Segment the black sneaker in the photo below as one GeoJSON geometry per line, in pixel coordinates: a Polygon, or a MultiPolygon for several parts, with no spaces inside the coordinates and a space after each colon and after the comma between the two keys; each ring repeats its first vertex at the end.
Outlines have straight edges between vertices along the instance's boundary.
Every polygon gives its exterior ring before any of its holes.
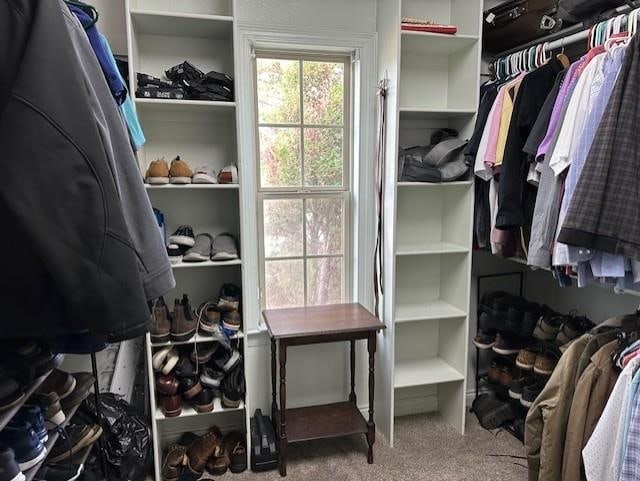
{"type": "Polygon", "coordinates": [[[0,481],[24,481],[25,477],[16,461],[14,450],[7,446],[0,446],[0,481]]]}
{"type": "Polygon", "coordinates": [[[493,395],[489,394],[485,394],[477,397],[474,401],[472,406],[472,410],[476,415],[481,426],[489,430],[496,429],[516,419],[516,415],[510,402],[501,401],[493,395]]]}
{"type": "Polygon", "coordinates": [[[533,333],[534,338],[541,341],[553,341],[555,340],[563,322],[563,317],[549,313],[541,315],[538,321],[533,333]]]}
{"type": "Polygon", "coordinates": [[[521,349],[525,348],[528,344],[526,339],[523,339],[519,337],[507,334],[497,334],[496,337],[495,342],[492,348],[495,353],[502,355],[511,355],[519,353],[521,349]]]}
{"type": "Polygon", "coordinates": [[[222,403],[225,408],[237,408],[239,407],[245,392],[245,380],[242,365],[237,366],[225,376],[222,385],[222,403]]]}
{"type": "Polygon", "coordinates": [[[522,397],[522,393],[525,386],[529,386],[535,383],[536,379],[532,376],[528,375],[517,379],[513,379],[510,387],[508,393],[510,398],[517,400],[520,400],[522,397]]]}
{"type": "Polygon", "coordinates": [[[241,293],[241,289],[233,284],[224,284],[221,289],[219,297],[218,306],[222,311],[238,311],[240,307],[241,293]]]}
{"type": "Polygon", "coordinates": [[[537,381],[529,385],[524,386],[522,390],[522,395],[520,401],[523,406],[527,408],[531,407],[531,406],[535,400],[541,392],[545,385],[545,382],[537,381]]]}
{"type": "Polygon", "coordinates": [[[67,464],[63,462],[57,465],[53,464],[45,466],[40,470],[36,476],[35,481],[73,481],[79,479],[83,471],[83,465],[77,464],[67,464]]]}
{"type": "Polygon", "coordinates": [[[183,256],[188,247],[179,245],[174,243],[170,243],[167,248],[167,253],[171,264],[178,264],[183,260],[183,256]]]}
{"type": "Polygon", "coordinates": [[[478,349],[485,350],[491,349],[495,344],[497,332],[493,330],[484,331],[483,329],[479,329],[477,333],[472,342],[478,349]]]}
{"type": "Polygon", "coordinates": [[[192,227],[187,225],[180,225],[177,229],[169,238],[169,244],[175,244],[181,246],[192,247],[195,243],[195,238],[192,227]]]}

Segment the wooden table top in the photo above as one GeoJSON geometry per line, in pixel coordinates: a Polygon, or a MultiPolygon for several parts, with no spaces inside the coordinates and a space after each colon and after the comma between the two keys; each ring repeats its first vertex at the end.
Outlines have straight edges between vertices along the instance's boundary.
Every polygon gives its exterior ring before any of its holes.
{"type": "Polygon", "coordinates": [[[270,336],[277,339],[286,338],[293,338],[372,331],[384,329],[385,325],[359,303],[342,304],[296,308],[272,309],[264,310],[263,314],[270,336]]]}

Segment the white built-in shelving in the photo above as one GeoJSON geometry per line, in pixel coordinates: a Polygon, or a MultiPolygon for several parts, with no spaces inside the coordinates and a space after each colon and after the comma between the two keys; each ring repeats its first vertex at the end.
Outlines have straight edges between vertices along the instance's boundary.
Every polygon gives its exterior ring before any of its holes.
{"type": "MultiPolygon", "coordinates": [[[[178,155],[194,170],[201,165],[217,171],[230,164],[238,166],[240,184],[206,184],[146,186],[152,205],[164,213],[168,236],[181,224],[191,225],[196,234],[205,232],[214,235],[227,231],[238,238],[241,253],[243,240],[240,229],[240,210],[242,182],[242,166],[238,158],[237,133],[237,102],[135,98],[135,104],[147,142],[137,155],[142,176],[152,161],[162,157],[169,163],[178,155]]],[[[136,92],[136,72],[163,78],[166,70],[186,60],[204,72],[213,70],[234,76],[234,13],[232,0],[127,0],[127,27],[130,67],[130,92],[136,92]]],[[[155,382],[150,360],[154,350],[173,344],[183,351],[188,350],[190,345],[214,342],[213,337],[197,334],[187,342],[152,343],[147,335],[147,368],[153,417],[155,479],[159,480],[163,449],[186,431],[204,433],[214,424],[224,429],[239,429],[248,433],[248,415],[244,402],[238,408],[225,409],[218,398],[211,413],[198,413],[185,402],[181,416],[167,419],[161,412],[155,393],[155,382]]],[[[173,265],[176,287],[165,299],[171,310],[173,299],[187,293],[194,310],[203,302],[217,300],[220,288],[225,282],[242,286],[243,262],[238,260],[218,262],[210,261],[195,263],[181,262],[173,265]]],[[[232,341],[242,352],[244,344],[244,335],[241,331],[232,341]]]]}
{"type": "Polygon", "coordinates": [[[379,53],[379,74],[388,79],[386,148],[385,155],[386,171],[384,197],[385,215],[385,293],[384,318],[388,328],[380,349],[386,384],[377,390],[382,407],[378,407],[378,424],[393,443],[393,418],[400,415],[422,412],[437,411],[459,431],[464,433],[469,319],[473,207],[473,180],[464,179],[449,183],[426,183],[398,182],[397,149],[429,144],[432,133],[441,128],[457,129],[462,139],[469,138],[473,129],[478,102],[478,80],[480,71],[482,0],[378,0],[378,35],[386,40],[379,53]],[[401,17],[415,17],[458,26],[458,34],[450,35],[402,31],[400,25],[401,17]],[[385,416],[389,424],[384,426],[385,416]]]}

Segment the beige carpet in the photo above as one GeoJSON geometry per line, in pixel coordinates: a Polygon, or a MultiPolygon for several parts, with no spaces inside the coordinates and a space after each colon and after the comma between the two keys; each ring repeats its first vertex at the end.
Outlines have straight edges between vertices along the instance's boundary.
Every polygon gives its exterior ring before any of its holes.
{"type": "MultiPolygon", "coordinates": [[[[523,481],[527,479],[526,460],[506,457],[492,457],[491,454],[523,456],[523,446],[508,433],[500,432],[496,435],[481,428],[473,414],[467,415],[467,435],[461,436],[437,414],[400,417],[395,424],[396,438],[395,448],[391,449],[380,440],[374,445],[375,465],[366,464],[366,442],[360,437],[305,443],[289,446],[290,455],[287,479],[291,481],[406,481],[523,481]]],[[[239,481],[260,479],[276,481],[281,479],[277,471],[260,474],[247,472],[240,475],[227,474],[223,479],[239,481]]]]}

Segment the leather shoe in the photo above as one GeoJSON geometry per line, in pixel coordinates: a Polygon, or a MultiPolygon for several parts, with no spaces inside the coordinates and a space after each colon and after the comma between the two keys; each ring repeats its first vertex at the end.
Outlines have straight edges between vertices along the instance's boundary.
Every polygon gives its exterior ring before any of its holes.
{"type": "Polygon", "coordinates": [[[205,413],[213,411],[214,407],[214,396],[213,391],[205,387],[198,395],[194,397],[191,401],[196,412],[201,413],[205,413]]]}
{"type": "Polygon", "coordinates": [[[172,396],[160,396],[161,409],[165,417],[176,417],[180,415],[182,411],[182,398],[178,395],[174,395],[172,396]]]}
{"type": "Polygon", "coordinates": [[[186,451],[186,447],[179,445],[173,445],[169,447],[162,462],[161,473],[162,481],[179,481],[182,471],[185,459],[186,451]]]}
{"type": "Polygon", "coordinates": [[[206,466],[207,462],[215,453],[221,449],[222,435],[220,431],[217,427],[213,427],[209,432],[195,440],[189,447],[187,450],[188,466],[190,472],[198,476],[202,475],[206,466]]]}
{"type": "Polygon", "coordinates": [[[156,390],[162,395],[172,396],[178,393],[179,386],[179,382],[176,376],[172,373],[158,376],[156,380],[156,390]]]}
{"type": "Polygon", "coordinates": [[[183,396],[186,400],[190,400],[202,392],[203,389],[202,385],[197,377],[185,377],[180,380],[180,390],[183,396]]]}

